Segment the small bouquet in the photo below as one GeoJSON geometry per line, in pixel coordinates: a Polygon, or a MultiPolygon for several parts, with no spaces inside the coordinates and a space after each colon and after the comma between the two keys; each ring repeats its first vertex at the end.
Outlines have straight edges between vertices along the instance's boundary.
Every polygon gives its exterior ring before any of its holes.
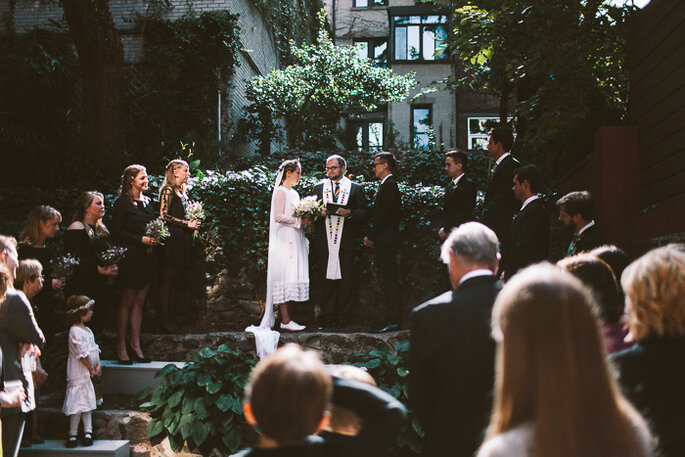
{"type": "Polygon", "coordinates": [[[79,259],[75,257],[68,253],[67,255],[56,258],[50,261],[51,266],[53,273],[53,277],[58,278],[70,278],[74,271],[75,267],[79,265],[80,263],[79,259]]]}
{"type": "MultiPolygon", "coordinates": [[[[157,219],[150,221],[146,226],[145,236],[147,236],[154,239],[161,244],[163,244],[163,241],[171,235],[165,223],[161,218],[157,218],[157,219]]],[[[150,246],[146,249],[148,254],[152,253],[153,247],[154,246],[150,246]]]]}
{"type": "MultiPolygon", "coordinates": [[[[202,221],[206,216],[202,203],[198,201],[190,201],[186,208],[186,218],[191,221],[195,220],[202,221]]],[[[196,228],[192,237],[197,238],[198,234],[198,230],[196,228]]]]}
{"type": "Polygon", "coordinates": [[[117,265],[124,257],[127,251],[127,248],[117,246],[113,246],[97,254],[100,266],[104,267],[108,267],[113,265],[117,265]]]}
{"type": "MultiPolygon", "coordinates": [[[[315,196],[308,196],[298,201],[294,206],[293,216],[299,218],[306,218],[314,222],[322,213],[323,205],[321,200],[317,200],[315,196]]],[[[314,226],[310,225],[305,228],[306,233],[311,234],[314,226]]]]}

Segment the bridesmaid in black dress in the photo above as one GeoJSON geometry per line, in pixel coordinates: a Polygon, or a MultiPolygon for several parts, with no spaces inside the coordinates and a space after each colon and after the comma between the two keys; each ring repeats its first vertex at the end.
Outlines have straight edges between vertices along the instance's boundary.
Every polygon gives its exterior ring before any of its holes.
{"type": "Polygon", "coordinates": [[[106,310],[111,308],[110,300],[113,296],[113,292],[107,283],[107,279],[118,275],[118,267],[114,265],[105,267],[100,266],[99,254],[113,245],[109,231],[102,221],[105,211],[104,198],[101,193],[94,191],[81,192],[74,204],[74,215],[65,235],[65,251],[78,258],[80,262],[67,282],[65,289],[65,296],[78,295],[83,295],[93,298],[99,306],[99,312],[93,314],[92,325],[95,332],[103,329],[106,321],[106,310]]]}
{"type": "Polygon", "coordinates": [[[37,322],[49,344],[58,330],[54,313],[55,309],[61,304],[55,295],[55,292],[63,289],[65,284],[65,278],[53,278],[50,261],[56,257],[55,251],[50,247],[46,245],[46,241],[54,238],[59,230],[59,225],[62,220],[60,212],[49,206],[40,205],[34,208],[29,215],[24,229],[20,236],[17,251],[20,260],[29,259],[35,259],[39,261],[43,268],[44,284],[43,288],[31,301],[36,311],[35,315],[37,322]]]}
{"type": "Polygon", "coordinates": [[[160,217],[166,222],[170,232],[170,237],[166,240],[163,249],[163,263],[160,290],[160,312],[161,318],[159,325],[162,330],[173,333],[177,329],[170,317],[173,308],[172,304],[174,277],[178,271],[181,271],[189,266],[192,254],[192,232],[200,227],[200,220],[186,220],[186,207],[188,200],[185,190],[186,184],[189,177],[189,167],[186,161],[175,159],[167,165],[163,184],[160,190],[160,217]]]}
{"type": "Polygon", "coordinates": [[[149,289],[153,271],[153,254],[146,248],[160,244],[155,239],[145,235],[147,224],[156,218],[151,199],[142,194],[148,187],[148,176],[145,168],[141,165],[130,165],[123,171],[120,195],[114,203],[112,225],[112,233],[115,243],[128,249],[126,254],[119,266],[119,279],[123,290],[117,318],[117,358],[121,364],[132,364],[131,356],[136,362],[150,362],[142,353],[140,343],[140,332],[143,308],[149,289]],[[132,353],[127,353],[126,334],[130,321],[130,332],[128,348],[132,353]]]}

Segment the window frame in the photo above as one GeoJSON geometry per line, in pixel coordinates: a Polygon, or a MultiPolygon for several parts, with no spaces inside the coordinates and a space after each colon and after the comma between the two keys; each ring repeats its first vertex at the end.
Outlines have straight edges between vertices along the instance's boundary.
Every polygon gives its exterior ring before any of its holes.
{"type": "Polygon", "coordinates": [[[398,7],[389,12],[390,29],[389,50],[389,61],[400,63],[449,63],[451,57],[445,52],[442,58],[424,59],[424,31],[426,26],[433,25],[442,25],[448,37],[450,32],[449,28],[450,18],[446,11],[440,10],[427,10],[424,8],[414,9],[416,8],[398,7]],[[418,59],[400,59],[396,58],[396,35],[398,28],[407,28],[410,26],[419,26],[419,31],[418,36],[419,40],[418,59]],[[415,16],[420,17],[419,24],[396,25],[396,17],[415,16]],[[434,23],[424,23],[424,19],[429,16],[440,16],[444,17],[444,22],[434,23]]]}
{"type": "Polygon", "coordinates": [[[382,118],[376,119],[358,119],[351,121],[353,141],[354,146],[357,151],[372,153],[378,153],[383,151],[386,143],[386,119],[382,118]],[[370,145],[370,124],[382,124],[382,129],[381,131],[382,135],[381,145],[372,147],[370,145]],[[362,129],[362,142],[361,147],[357,142],[357,129],[360,125],[362,129]]]}
{"type": "MultiPolygon", "coordinates": [[[[498,123],[500,118],[499,115],[467,115],[466,118],[467,146],[468,151],[484,150],[486,147],[477,149],[471,149],[471,139],[484,139],[486,146],[488,141],[489,136],[489,132],[472,134],[470,126],[471,120],[474,119],[489,121],[494,121],[498,123]]],[[[512,116],[507,116],[507,123],[511,125],[512,121],[515,118],[512,116]]],[[[516,135],[514,131],[514,136],[516,135]]]]}
{"type": "Polygon", "coordinates": [[[358,6],[357,3],[360,0],[353,0],[352,4],[352,8],[355,9],[359,9],[382,8],[387,8],[388,6],[389,0],[366,0],[368,5],[364,6],[358,6]],[[385,4],[376,4],[376,2],[382,2],[385,4]]]}
{"type": "Polygon", "coordinates": [[[427,103],[422,103],[418,104],[410,104],[410,139],[412,148],[418,151],[429,152],[430,150],[430,135],[426,133],[428,136],[426,144],[428,149],[420,149],[416,148],[416,137],[414,113],[414,109],[428,109],[428,127],[433,129],[433,104],[427,103]]]}
{"type": "Polygon", "coordinates": [[[389,61],[390,45],[389,41],[387,37],[371,37],[367,38],[353,38],[353,45],[356,45],[360,43],[365,43],[367,47],[367,58],[374,62],[375,66],[383,68],[387,68],[389,61]],[[386,45],[386,57],[385,62],[382,62],[375,57],[375,49],[378,45],[383,43],[387,44],[386,45]]]}

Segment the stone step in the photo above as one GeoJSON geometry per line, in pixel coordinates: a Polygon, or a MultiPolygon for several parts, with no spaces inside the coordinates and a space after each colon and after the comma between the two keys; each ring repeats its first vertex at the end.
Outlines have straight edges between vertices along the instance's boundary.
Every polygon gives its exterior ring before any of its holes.
{"type": "Polygon", "coordinates": [[[156,373],[169,364],[173,364],[180,368],[185,367],[185,362],[154,361],[147,363],[135,363],[131,365],[121,365],[115,360],[101,360],[102,368],[103,392],[105,395],[111,394],[126,394],[133,395],[137,394],[146,388],[151,388],[155,387],[161,383],[162,377],[155,377],[156,373]]]}
{"type": "Polygon", "coordinates": [[[20,448],[19,457],[41,457],[45,456],[56,457],[68,457],[72,456],[87,457],[129,457],[131,453],[130,450],[130,445],[128,440],[94,440],[93,445],[86,447],[78,447],[70,449],[65,447],[65,440],[47,440],[42,444],[35,444],[27,448],[20,448]]]}

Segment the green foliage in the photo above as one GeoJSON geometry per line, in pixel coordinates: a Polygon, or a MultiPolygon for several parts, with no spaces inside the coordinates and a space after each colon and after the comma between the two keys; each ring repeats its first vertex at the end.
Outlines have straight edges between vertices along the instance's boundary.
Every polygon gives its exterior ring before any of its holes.
{"type": "Polygon", "coordinates": [[[291,51],[294,63],[283,69],[273,71],[268,75],[255,77],[249,83],[246,95],[250,103],[246,109],[249,122],[253,129],[253,137],[260,140],[263,150],[278,133],[275,119],[284,119],[287,131],[288,142],[291,148],[330,148],[335,146],[338,121],[343,117],[348,117],[375,110],[382,104],[404,100],[415,83],[413,74],[395,75],[391,70],[374,66],[373,62],[358,55],[354,47],[336,46],[331,40],[325,27],[325,14],[320,12],[320,27],[317,44],[298,47],[292,42],[291,51]]]}
{"type": "MultiPolygon", "coordinates": [[[[409,406],[408,383],[409,376],[408,363],[409,341],[405,340],[396,344],[394,351],[390,351],[383,343],[379,343],[379,348],[368,353],[356,353],[353,359],[353,365],[367,368],[381,389],[398,399],[406,406],[409,406]]],[[[408,424],[397,439],[397,445],[402,451],[402,455],[418,455],[421,450],[421,443],[424,433],[416,417],[409,410],[409,417],[408,424]]]]}
{"type": "Polygon", "coordinates": [[[210,166],[216,163],[217,137],[217,90],[224,90],[234,72],[239,45],[239,29],[237,16],[225,11],[204,12],[198,15],[191,11],[176,21],[149,19],[139,25],[144,32],[145,43],[144,52],[135,70],[144,77],[130,88],[126,114],[128,143],[134,146],[135,154],[130,160],[151,164],[157,163],[161,158],[173,156],[178,150],[179,141],[189,143],[192,139],[198,144],[194,151],[195,158],[210,166]]]}
{"type": "Polygon", "coordinates": [[[559,175],[590,152],[595,129],[602,124],[619,122],[626,112],[628,92],[625,43],[627,33],[626,22],[633,7],[613,7],[599,0],[585,2],[560,0],[541,2],[529,0],[464,0],[457,2],[452,23],[454,32],[448,39],[449,48],[464,66],[460,76],[450,81],[454,89],[468,89],[500,97],[500,121],[505,122],[508,114],[515,113],[518,136],[516,152],[527,161],[536,161],[547,171],[548,176],[559,175]],[[507,106],[514,95],[517,101],[515,108],[507,106]]]}
{"type": "Polygon", "coordinates": [[[148,426],[147,437],[154,446],[167,437],[172,449],[178,453],[187,442],[190,449],[197,449],[204,455],[208,455],[215,450],[223,454],[232,453],[241,448],[245,426],[242,417],[242,402],[243,390],[255,361],[243,361],[236,352],[222,344],[215,351],[207,347],[194,356],[195,361],[187,364],[181,369],[172,364],[166,366],[156,375],[164,378],[162,383],[154,389],[150,400],[140,405],[141,409],[150,413],[151,420],[148,426]]]}

